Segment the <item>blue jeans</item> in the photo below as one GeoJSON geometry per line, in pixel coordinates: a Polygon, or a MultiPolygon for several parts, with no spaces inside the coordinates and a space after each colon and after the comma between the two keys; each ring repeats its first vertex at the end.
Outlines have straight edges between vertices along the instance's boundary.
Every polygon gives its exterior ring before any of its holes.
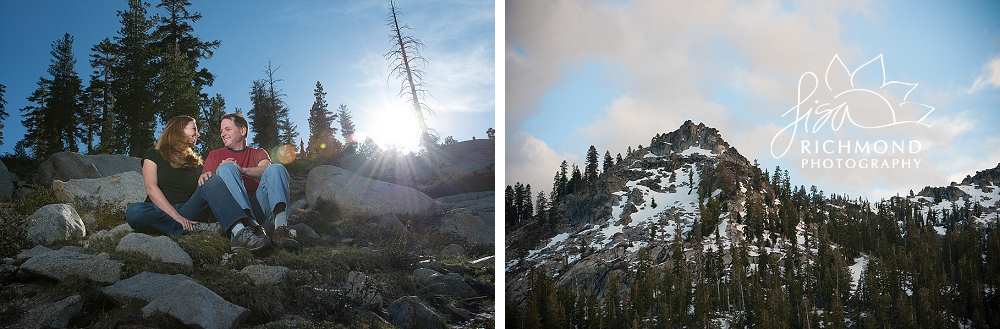
{"type": "MultiPolygon", "coordinates": [[[[210,210],[222,227],[230,227],[237,221],[247,217],[240,205],[228,190],[222,178],[212,177],[201,186],[197,188],[195,192],[187,202],[173,205],[181,216],[193,221],[205,220],[209,214],[206,210],[210,210]]],[[[126,211],[126,222],[136,231],[142,233],[165,234],[182,234],[187,233],[180,224],[151,202],[138,202],[129,206],[126,211]]]]}
{"type": "Polygon", "coordinates": [[[237,167],[232,164],[223,164],[217,169],[213,178],[217,176],[223,180],[236,201],[246,213],[266,228],[273,228],[275,215],[286,210],[290,196],[289,187],[289,174],[282,164],[272,164],[267,167],[262,175],[258,188],[255,194],[248,193],[237,167]]]}

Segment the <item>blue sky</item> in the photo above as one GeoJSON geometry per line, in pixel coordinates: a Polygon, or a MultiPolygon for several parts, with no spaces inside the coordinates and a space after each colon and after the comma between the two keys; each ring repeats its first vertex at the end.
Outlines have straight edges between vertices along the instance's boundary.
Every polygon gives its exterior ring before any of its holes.
{"type": "MultiPolygon", "coordinates": [[[[719,129],[726,140],[750,160],[757,159],[763,167],[788,169],[795,184],[875,199],[919,189],[926,185],[940,186],[1000,163],[1000,52],[1000,3],[993,1],[724,1],[698,2],[553,0],[549,1],[508,1],[506,11],[506,184],[531,183],[538,190],[550,190],[552,178],[562,160],[582,166],[587,147],[594,144],[599,152],[624,153],[628,146],[647,145],[655,134],[673,131],[688,118],[719,129]],[[782,114],[796,106],[800,80],[808,71],[831,82],[828,91],[814,95],[817,100],[853,88],[862,88],[885,99],[890,111],[883,111],[872,98],[837,98],[852,104],[849,118],[861,123],[835,129],[828,122],[814,133],[798,128],[790,153],[777,158],[771,153],[772,138],[793,121],[782,114]],[[917,152],[906,154],[804,154],[799,147],[802,140],[843,142],[916,141],[922,146],[917,152]],[[871,160],[921,160],[920,167],[879,169],[803,167],[802,161],[871,160]],[[864,122],[892,122],[891,126],[877,128],[864,122]],[[881,84],[896,81],[917,85],[911,89],[901,84],[881,84]],[[844,66],[832,66],[836,55],[844,66]]],[[[818,125],[819,112],[813,112],[809,125],[818,125]]]]}
{"type": "MultiPolygon", "coordinates": [[[[398,96],[399,82],[389,76],[388,62],[382,57],[391,47],[386,19],[389,1],[315,1],[284,2],[256,1],[193,1],[188,11],[202,13],[203,19],[194,24],[195,34],[204,40],[221,40],[221,46],[210,59],[201,64],[217,76],[214,85],[203,90],[210,95],[223,94],[228,111],[251,109],[249,93],[252,80],[263,78],[269,60],[278,69],[276,75],[295,124],[304,140],[308,135],[307,119],[316,82],[322,82],[332,111],[340,104],[347,104],[358,130],[385,146],[391,144],[416,150],[416,124],[409,107],[398,96]]],[[[402,23],[411,26],[410,35],[424,42],[425,79],[431,96],[425,102],[437,113],[426,121],[441,137],[452,136],[458,141],[486,137],[486,128],[495,127],[494,2],[468,0],[396,1],[402,23]]],[[[19,109],[32,104],[26,100],[49,65],[51,44],[65,33],[73,34],[78,73],[86,84],[92,71],[88,62],[90,48],[105,38],[115,37],[120,27],[117,11],[127,9],[127,1],[4,1],[0,2],[0,83],[6,85],[6,111],[12,115],[5,121],[4,138],[0,154],[9,152],[24,134],[19,109]]],[[[161,13],[156,1],[151,1],[150,13],[161,13]]]]}

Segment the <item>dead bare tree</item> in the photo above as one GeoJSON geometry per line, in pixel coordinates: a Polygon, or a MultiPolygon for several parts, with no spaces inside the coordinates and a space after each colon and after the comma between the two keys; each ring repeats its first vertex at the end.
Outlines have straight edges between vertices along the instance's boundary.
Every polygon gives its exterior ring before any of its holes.
{"type": "Polygon", "coordinates": [[[390,62],[391,71],[389,75],[391,77],[394,73],[396,78],[400,79],[401,87],[398,96],[407,96],[407,102],[411,103],[418,121],[421,143],[427,150],[431,150],[435,141],[425,123],[423,111],[433,114],[430,108],[419,100],[420,96],[425,96],[428,90],[424,89],[423,72],[418,65],[427,62],[420,54],[420,49],[424,48],[424,44],[419,40],[403,34],[402,30],[411,28],[406,25],[400,26],[397,16],[398,12],[392,1],[390,1],[390,13],[387,18],[388,24],[392,30],[390,37],[393,43],[393,48],[384,55],[390,62]]]}

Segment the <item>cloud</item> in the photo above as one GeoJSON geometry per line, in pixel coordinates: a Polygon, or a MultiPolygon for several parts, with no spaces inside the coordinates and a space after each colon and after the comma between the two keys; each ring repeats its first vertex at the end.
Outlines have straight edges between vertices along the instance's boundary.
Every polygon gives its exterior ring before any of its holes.
{"type": "MultiPolygon", "coordinates": [[[[761,121],[773,116],[775,122],[795,101],[794,84],[805,69],[823,70],[834,53],[848,60],[860,56],[857,48],[838,39],[841,29],[837,18],[845,13],[867,12],[865,1],[821,2],[803,2],[793,9],[783,8],[776,2],[721,1],[717,2],[635,0],[623,5],[600,2],[552,0],[548,1],[508,1],[506,9],[506,125],[513,134],[521,133],[521,124],[540,110],[539,105],[546,92],[574,68],[589,60],[606,62],[622,71],[621,88],[625,91],[612,102],[601,119],[569,133],[574,144],[567,147],[582,154],[588,145],[595,145],[601,153],[609,149],[613,155],[640,144],[646,145],[655,134],[673,131],[687,118],[717,128],[725,135],[751,138],[739,142],[746,157],[762,159],[766,154],[766,145],[771,139],[752,134],[761,121]],[[751,97],[745,107],[733,108],[713,101],[714,86],[728,85],[751,97]]],[[[508,161],[507,181],[525,180],[518,175],[542,172],[548,181],[561,160],[548,161],[508,161]]],[[[508,156],[513,156],[522,145],[512,146],[508,156]]]]}
{"type": "Polygon", "coordinates": [[[543,190],[547,192],[551,189],[553,178],[562,161],[566,159],[568,163],[581,163],[579,158],[563,154],[558,154],[550,148],[542,141],[529,134],[522,132],[515,132],[507,136],[505,155],[506,159],[505,178],[505,185],[513,185],[517,182],[533,185],[535,193],[543,190]]]}
{"type": "Polygon", "coordinates": [[[1000,56],[995,56],[988,63],[984,64],[982,70],[984,71],[978,76],[977,76],[971,87],[966,90],[966,93],[970,94],[989,88],[996,88],[1000,87],[1000,56]]]}

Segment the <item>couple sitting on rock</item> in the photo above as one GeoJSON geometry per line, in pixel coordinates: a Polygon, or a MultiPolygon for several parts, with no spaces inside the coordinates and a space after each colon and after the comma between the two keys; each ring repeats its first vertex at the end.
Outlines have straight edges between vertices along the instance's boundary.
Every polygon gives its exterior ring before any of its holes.
{"type": "Polygon", "coordinates": [[[263,149],[247,146],[246,139],[248,128],[247,120],[239,113],[223,115],[221,122],[221,137],[225,146],[211,151],[205,161],[192,149],[200,136],[194,118],[179,115],[168,122],[154,148],[147,151],[142,159],[142,173],[147,199],[129,206],[126,212],[126,220],[135,231],[147,233],[182,234],[192,231],[198,220],[206,220],[211,213],[218,220],[223,234],[231,239],[231,246],[247,248],[256,253],[272,246],[294,248],[299,247],[287,227],[289,190],[289,174],[281,164],[272,164],[268,153],[263,149]],[[274,230],[270,238],[265,233],[264,227],[274,230]]]}

